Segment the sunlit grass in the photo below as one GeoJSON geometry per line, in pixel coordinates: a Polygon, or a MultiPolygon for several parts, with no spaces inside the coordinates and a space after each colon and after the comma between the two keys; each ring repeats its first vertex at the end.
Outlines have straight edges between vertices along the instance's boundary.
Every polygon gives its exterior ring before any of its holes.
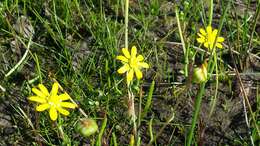
{"type": "MultiPolygon", "coordinates": [[[[260,2],[206,1],[201,0],[197,2],[185,1],[173,2],[165,0],[135,1],[129,0],[129,10],[127,20],[128,26],[125,22],[125,1],[66,0],[60,1],[4,0],[0,5],[0,112],[0,145],[81,145],[85,144],[98,145],[128,145],[132,143],[136,145],[225,145],[256,145],[259,134],[259,76],[258,69],[260,57],[259,44],[259,18],[260,2]],[[78,107],[70,112],[69,116],[56,116],[54,121],[50,120],[48,112],[35,112],[35,105],[29,101],[28,97],[32,96],[31,88],[43,83],[49,90],[55,81],[59,82],[63,93],[68,93],[78,107]],[[149,64],[149,69],[143,69],[136,72],[137,79],[131,77],[131,87],[129,87],[130,81],[123,75],[119,75],[117,71],[123,64],[115,58],[122,54],[121,49],[127,46],[130,53],[132,46],[136,46],[138,54],[142,54],[141,60],[149,64]],[[98,123],[98,132],[93,132],[85,138],[76,130],[78,122],[90,118],[98,123]],[[133,97],[136,119],[136,134],[128,112],[130,103],[127,99],[129,92],[133,97]],[[214,33],[209,40],[204,33],[209,33],[209,25],[214,33]],[[198,74],[198,78],[194,80],[193,74],[198,74]]],[[[130,72],[129,68],[120,72],[126,73],[130,72]]],[[[37,101],[44,102],[38,98],[37,101]]]]}

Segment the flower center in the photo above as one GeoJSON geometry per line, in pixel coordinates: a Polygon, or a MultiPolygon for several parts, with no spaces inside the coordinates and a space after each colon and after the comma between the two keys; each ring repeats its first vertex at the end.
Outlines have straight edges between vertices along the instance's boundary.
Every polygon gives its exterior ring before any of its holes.
{"type": "Polygon", "coordinates": [[[61,102],[58,97],[59,96],[50,96],[48,103],[52,106],[55,107],[59,107],[60,106],[60,102],[61,102]]]}
{"type": "Polygon", "coordinates": [[[138,62],[136,58],[131,58],[130,61],[130,67],[133,68],[137,67],[138,62]]]}
{"type": "Polygon", "coordinates": [[[216,37],[214,34],[208,34],[208,37],[206,38],[209,44],[209,45],[213,45],[216,37]]]}

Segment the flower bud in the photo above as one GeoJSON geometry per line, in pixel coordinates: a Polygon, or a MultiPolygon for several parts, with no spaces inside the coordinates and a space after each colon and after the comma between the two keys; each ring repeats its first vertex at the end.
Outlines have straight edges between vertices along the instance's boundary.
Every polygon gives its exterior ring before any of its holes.
{"type": "Polygon", "coordinates": [[[83,118],[85,119],[80,119],[80,120],[77,124],[76,129],[82,136],[87,137],[93,134],[98,130],[98,126],[95,120],[88,118],[83,118]]]}
{"type": "Polygon", "coordinates": [[[193,75],[193,82],[196,83],[201,83],[206,81],[207,79],[207,63],[206,61],[199,67],[194,68],[193,75]]]}

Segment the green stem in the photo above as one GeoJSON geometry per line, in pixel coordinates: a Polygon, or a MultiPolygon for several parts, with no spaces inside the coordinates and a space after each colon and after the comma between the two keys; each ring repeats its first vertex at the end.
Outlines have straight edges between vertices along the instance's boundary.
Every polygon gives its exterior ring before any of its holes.
{"type": "Polygon", "coordinates": [[[182,34],[182,31],[180,23],[179,16],[178,8],[176,8],[175,13],[176,13],[176,17],[178,26],[179,34],[180,36],[183,49],[183,51],[185,58],[185,62],[184,71],[185,77],[188,77],[188,54],[186,50],[185,42],[182,34]]]}
{"type": "Polygon", "coordinates": [[[128,48],[128,19],[129,5],[129,0],[125,0],[125,48],[128,48]]]}
{"type": "Polygon", "coordinates": [[[69,145],[69,141],[70,141],[67,136],[65,132],[64,134],[63,126],[63,122],[61,118],[60,117],[59,115],[58,118],[58,123],[57,124],[59,125],[57,125],[60,136],[61,137],[63,142],[61,142],[65,145],[69,145]]]}
{"type": "MultiPolygon", "coordinates": [[[[133,123],[133,131],[135,138],[136,136],[136,129],[137,131],[136,118],[134,104],[134,96],[132,90],[131,92],[131,88],[129,84],[128,85],[128,111],[130,116],[133,123]]],[[[128,15],[129,9],[129,0],[125,0],[125,48],[128,48],[128,19],[129,13],[128,15]]]]}
{"type": "Polygon", "coordinates": [[[117,139],[115,133],[113,131],[112,136],[112,138],[114,146],[118,146],[117,141],[117,139]]]}
{"type": "MultiPolygon", "coordinates": [[[[156,133],[158,134],[156,134],[154,139],[153,136],[151,136],[152,135],[153,135],[152,129],[151,131],[150,129],[150,133],[151,140],[149,142],[147,146],[151,146],[156,140],[160,135],[161,137],[161,135],[166,127],[168,126],[175,117],[175,113],[173,111],[172,114],[164,124],[162,127],[163,128],[160,128],[159,132],[156,133]]],[[[153,129],[150,127],[150,122],[149,124],[149,128],[153,129]]]]}
{"type": "Polygon", "coordinates": [[[27,46],[26,47],[26,51],[20,61],[4,76],[6,77],[10,76],[19,66],[23,63],[27,56],[29,52],[29,49],[31,45],[31,42],[32,38],[30,38],[27,46]]]}
{"type": "Polygon", "coordinates": [[[252,49],[251,48],[253,37],[254,35],[257,22],[258,18],[259,20],[260,14],[260,0],[258,0],[257,8],[256,11],[254,20],[252,30],[250,37],[248,46],[248,50],[251,51],[252,49]]]}
{"type": "Polygon", "coordinates": [[[211,108],[210,112],[209,117],[211,117],[214,110],[215,109],[216,101],[218,93],[218,87],[219,83],[218,76],[218,71],[217,58],[217,54],[215,51],[214,56],[214,62],[215,66],[216,78],[216,83],[215,94],[213,99],[211,108]]]}
{"type": "Polygon", "coordinates": [[[40,83],[42,83],[41,68],[40,67],[39,60],[36,53],[35,54],[35,59],[37,68],[37,72],[39,77],[40,83]]]}
{"type": "MultiPolygon", "coordinates": [[[[142,92],[142,86],[140,87],[139,96],[139,106],[138,113],[137,126],[138,128],[141,124],[141,123],[142,115],[141,117],[142,111],[142,94],[143,90],[142,92]]],[[[140,132],[138,129],[137,134],[138,139],[140,136],[140,132]]]]}
{"type": "Polygon", "coordinates": [[[196,123],[199,115],[201,104],[202,98],[204,93],[205,83],[206,82],[200,84],[200,89],[196,97],[195,106],[195,110],[193,116],[191,128],[189,132],[187,144],[187,146],[190,146],[192,141],[193,135],[195,134],[193,134],[195,129],[196,123]]]}
{"type": "Polygon", "coordinates": [[[212,24],[213,12],[213,7],[214,9],[213,5],[214,6],[213,0],[211,0],[210,3],[210,8],[209,21],[209,26],[213,25],[212,24]]]}
{"type": "Polygon", "coordinates": [[[101,146],[102,144],[102,137],[104,133],[105,129],[107,125],[107,117],[105,117],[102,123],[101,129],[99,133],[98,138],[96,142],[96,146],[101,146]]]}
{"type": "Polygon", "coordinates": [[[0,84],[0,89],[4,92],[7,90],[2,86],[0,84]]]}

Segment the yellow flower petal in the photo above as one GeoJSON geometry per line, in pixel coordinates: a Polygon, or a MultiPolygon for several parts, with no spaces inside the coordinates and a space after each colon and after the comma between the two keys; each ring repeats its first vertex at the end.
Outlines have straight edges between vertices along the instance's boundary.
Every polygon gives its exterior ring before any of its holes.
{"type": "Polygon", "coordinates": [[[201,38],[205,39],[205,36],[199,33],[196,34],[201,38]]]}
{"type": "Polygon", "coordinates": [[[132,68],[128,73],[127,71],[127,83],[130,84],[130,83],[133,79],[134,72],[132,68]]]}
{"type": "Polygon", "coordinates": [[[203,38],[197,38],[197,41],[200,43],[204,43],[205,41],[205,39],[203,38]]]}
{"type": "Polygon", "coordinates": [[[142,55],[138,55],[136,59],[138,59],[136,60],[140,62],[144,60],[144,57],[142,55]]]}
{"type": "Polygon", "coordinates": [[[60,107],[57,108],[57,109],[59,113],[60,113],[66,116],[69,115],[69,111],[66,110],[60,107]]]}
{"type": "Polygon", "coordinates": [[[49,113],[51,120],[55,121],[56,120],[58,115],[57,114],[57,110],[53,107],[51,107],[49,113]]]}
{"type": "Polygon", "coordinates": [[[143,62],[139,62],[138,65],[139,66],[143,68],[149,68],[149,65],[147,63],[143,62]]]}
{"type": "Polygon", "coordinates": [[[209,48],[210,48],[209,44],[210,43],[206,42],[204,43],[204,47],[209,48]]]}
{"type": "Polygon", "coordinates": [[[211,43],[210,45],[210,49],[213,49],[214,43],[211,43]]]}
{"type": "Polygon", "coordinates": [[[72,108],[73,109],[77,107],[78,106],[74,104],[69,102],[62,102],[60,103],[61,107],[72,108]]]}
{"type": "Polygon", "coordinates": [[[122,51],[125,57],[129,59],[131,57],[129,52],[127,48],[122,48],[122,51]]]}
{"type": "Polygon", "coordinates": [[[28,100],[40,103],[46,103],[47,102],[46,99],[38,96],[32,96],[28,98],[28,100]]]}
{"type": "Polygon", "coordinates": [[[58,85],[59,86],[57,82],[55,82],[52,87],[51,94],[52,95],[57,95],[58,91],[58,87],[59,89],[58,85]]]}
{"type": "Polygon", "coordinates": [[[207,32],[207,34],[211,34],[212,32],[212,27],[211,26],[207,26],[206,30],[207,32]]]}
{"type": "Polygon", "coordinates": [[[42,98],[46,98],[45,94],[43,93],[39,90],[35,88],[32,88],[32,92],[33,92],[38,96],[42,98]]]}
{"type": "Polygon", "coordinates": [[[61,102],[61,100],[58,95],[53,95],[49,97],[48,102],[50,103],[57,104],[61,102]]]}
{"type": "Polygon", "coordinates": [[[204,29],[200,29],[200,33],[204,36],[208,35],[207,34],[205,30],[204,29]]]}
{"type": "Polygon", "coordinates": [[[70,97],[67,93],[66,93],[59,95],[59,97],[58,98],[63,101],[63,100],[67,100],[71,98],[70,97]]]}
{"type": "Polygon", "coordinates": [[[206,28],[206,32],[204,29],[200,29],[200,33],[198,33],[199,38],[198,36],[197,40],[199,43],[203,43],[204,47],[209,49],[209,50],[213,49],[214,45],[214,43],[216,43],[216,47],[221,48],[223,47],[221,43],[225,40],[224,39],[223,37],[217,37],[218,31],[217,29],[213,29],[211,26],[207,26],[206,28]]]}
{"type": "Polygon", "coordinates": [[[49,96],[49,94],[48,90],[43,84],[39,84],[38,86],[40,90],[45,96],[49,96]]]}
{"type": "Polygon", "coordinates": [[[42,104],[36,107],[36,111],[39,111],[40,112],[45,110],[49,108],[51,106],[47,103],[43,104],[42,104]]]}
{"type": "Polygon", "coordinates": [[[222,37],[218,37],[217,40],[217,42],[221,42],[220,43],[224,41],[224,38],[222,37]]]}
{"type": "Polygon", "coordinates": [[[137,50],[136,46],[133,46],[131,49],[131,57],[136,58],[137,50]]]}
{"type": "Polygon", "coordinates": [[[128,59],[125,57],[121,55],[120,55],[115,58],[124,62],[127,63],[128,63],[128,59]]]}
{"type": "Polygon", "coordinates": [[[124,64],[121,68],[119,68],[117,72],[120,74],[122,74],[128,71],[130,68],[128,64],[124,64]]]}
{"type": "Polygon", "coordinates": [[[137,79],[141,79],[143,76],[141,71],[139,70],[141,69],[135,69],[135,72],[137,79]]]}
{"type": "Polygon", "coordinates": [[[218,43],[216,43],[216,47],[220,48],[221,50],[223,48],[222,44],[218,43]]]}
{"type": "Polygon", "coordinates": [[[218,30],[216,29],[214,29],[212,33],[215,39],[216,35],[217,37],[218,30]]]}

